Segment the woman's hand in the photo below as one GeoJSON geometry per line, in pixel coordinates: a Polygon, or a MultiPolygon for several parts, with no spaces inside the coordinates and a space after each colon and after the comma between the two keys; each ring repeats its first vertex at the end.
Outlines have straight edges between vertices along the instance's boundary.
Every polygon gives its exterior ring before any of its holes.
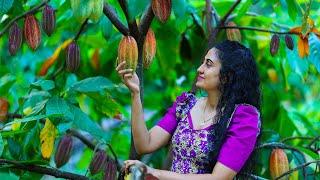
{"type": "Polygon", "coordinates": [[[142,171],[148,179],[158,179],[156,178],[157,176],[157,170],[146,165],[140,161],[136,160],[126,160],[125,162],[124,160],[125,168],[125,173],[128,174],[130,166],[133,165],[135,165],[142,168],[141,171],[142,169],[142,171]]]}
{"type": "Polygon", "coordinates": [[[125,69],[124,70],[126,61],[122,61],[116,68],[116,69],[123,83],[128,87],[132,94],[135,93],[140,93],[140,88],[139,83],[140,85],[139,79],[136,73],[137,72],[133,72],[133,69],[125,69]]]}

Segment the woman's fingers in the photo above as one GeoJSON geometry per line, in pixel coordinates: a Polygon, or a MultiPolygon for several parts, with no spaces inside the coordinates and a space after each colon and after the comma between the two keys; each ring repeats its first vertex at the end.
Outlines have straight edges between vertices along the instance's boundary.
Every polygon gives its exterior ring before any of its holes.
{"type": "Polygon", "coordinates": [[[122,69],[120,68],[124,66],[126,62],[124,61],[123,61],[119,64],[118,65],[116,68],[117,72],[119,69],[122,69]]]}
{"type": "Polygon", "coordinates": [[[133,69],[124,69],[117,72],[121,75],[127,73],[132,73],[133,71],[133,69]]]}

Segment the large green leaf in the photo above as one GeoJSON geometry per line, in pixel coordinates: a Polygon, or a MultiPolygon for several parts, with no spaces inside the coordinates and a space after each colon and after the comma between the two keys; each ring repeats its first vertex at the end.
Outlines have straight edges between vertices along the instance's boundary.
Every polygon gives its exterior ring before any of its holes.
{"type": "Polygon", "coordinates": [[[77,82],[71,86],[70,90],[72,90],[80,92],[96,92],[104,90],[109,90],[113,88],[114,88],[114,84],[108,79],[104,77],[100,76],[96,76],[98,77],[91,77],[77,82]]]}
{"type": "Polygon", "coordinates": [[[39,88],[40,90],[40,88],[45,91],[47,91],[53,89],[55,86],[54,81],[50,80],[46,80],[42,79],[40,80],[35,82],[31,84],[31,87],[35,88],[39,88]]]}
{"type": "Polygon", "coordinates": [[[245,16],[245,14],[253,3],[253,1],[251,0],[247,0],[246,2],[241,5],[237,15],[236,18],[240,19],[244,14],[245,16]]]}
{"type": "Polygon", "coordinates": [[[3,140],[1,134],[0,135],[0,158],[3,152],[4,146],[3,140]]]}
{"type": "Polygon", "coordinates": [[[0,15],[5,14],[12,6],[14,0],[0,0],[0,15]]]}
{"type": "Polygon", "coordinates": [[[48,115],[55,114],[59,114],[67,116],[71,116],[71,114],[67,114],[70,112],[69,107],[66,101],[61,98],[55,96],[50,99],[49,100],[46,105],[46,114],[48,115]]]}
{"type": "Polygon", "coordinates": [[[317,36],[312,33],[309,37],[310,53],[309,60],[316,68],[319,73],[320,73],[320,40],[317,36]]]}
{"type": "Polygon", "coordinates": [[[297,0],[286,0],[287,5],[288,7],[287,6],[289,16],[291,19],[291,20],[295,21],[297,16],[298,10],[298,5],[296,1],[297,0]]]}

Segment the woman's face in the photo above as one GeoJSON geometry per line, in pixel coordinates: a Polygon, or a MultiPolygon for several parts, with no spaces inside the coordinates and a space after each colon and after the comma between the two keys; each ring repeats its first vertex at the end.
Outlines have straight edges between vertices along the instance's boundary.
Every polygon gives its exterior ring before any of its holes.
{"type": "Polygon", "coordinates": [[[207,53],[202,63],[198,69],[197,68],[198,75],[197,79],[196,86],[207,91],[213,90],[217,90],[218,86],[220,82],[219,77],[221,65],[220,61],[217,54],[218,50],[215,48],[211,48],[207,53]]]}

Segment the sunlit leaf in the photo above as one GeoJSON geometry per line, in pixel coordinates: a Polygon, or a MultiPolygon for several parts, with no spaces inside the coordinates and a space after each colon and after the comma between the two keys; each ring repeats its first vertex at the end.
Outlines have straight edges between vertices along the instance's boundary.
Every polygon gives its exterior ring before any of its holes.
{"type": "Polygon", "coordinates": [[[42,157],[47,159],[50,158],[51,154],[52,154],[54,145],[54,141],[56,137],[56,129],[55,127],[49,119],[47,118],[43,129],[40,132],[41,149],[42,157]]]}

